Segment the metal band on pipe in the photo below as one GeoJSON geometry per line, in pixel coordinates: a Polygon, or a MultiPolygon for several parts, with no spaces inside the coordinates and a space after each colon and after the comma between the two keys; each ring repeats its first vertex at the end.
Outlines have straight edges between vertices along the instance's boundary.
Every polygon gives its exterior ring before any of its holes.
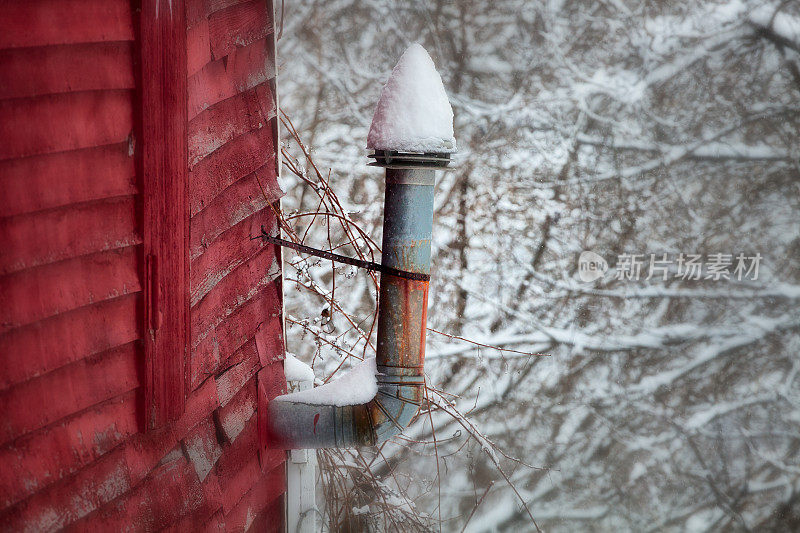
{"type": "Polygon", "coordinates": [[[410,272],[394,268],[373,262],[360,260],[323,250],[316,249],[311,247],[276,237],[270,236],[262,226],[260,235],[251,239],[260,239],[284,247],[290,248],[303,253],[342,263],[407,279],[418,281],[430,281],[430,275],[424,273],[410,272]]]}

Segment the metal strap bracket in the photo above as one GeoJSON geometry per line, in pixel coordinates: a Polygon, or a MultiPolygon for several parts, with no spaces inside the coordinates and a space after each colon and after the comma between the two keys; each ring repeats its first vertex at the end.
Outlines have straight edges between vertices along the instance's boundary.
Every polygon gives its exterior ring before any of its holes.
{"type": "Polygon", "coordinates": [[[264,241],[284,247],[293,249],[299,252],[329,260],[387,274],[402,278],[418,281],[430,281],[430,275],[424,273],[410,272],[394,268],[373,262],[356,259],[327,251],[314,248],[308,246],[272,236],[262,226],[260,235],[251,238],[251,240],[260,239],[264,241]]]}

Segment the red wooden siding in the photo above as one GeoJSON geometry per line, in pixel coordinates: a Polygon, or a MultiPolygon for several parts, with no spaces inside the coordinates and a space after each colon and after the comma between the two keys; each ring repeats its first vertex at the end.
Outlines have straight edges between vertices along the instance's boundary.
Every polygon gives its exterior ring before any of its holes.
{"type": "Polygon", "coordinates": [[[191,362],[187,371],[190,390],[200,386],[215,375],[221,408],[216,412],[216,423],[221,435],[232,444],[228,452],[204,445],[197,448],[209,462],[216,459],[216,480],[221,489],[222,510],[214,515],[215,519],[242,526],[254,515],[270,524],[283,524],[284,453],[265,450],[264,416],[267,399],[281,393],[286,383],[282,373],[277,371],[283,357],[280,273],[280,258],[275,248],[249,238],[259,233],[260,226],[273,227],[276,220],[268,204],[279,200],[281,192],[277,185],[277,111],[275,93],[274,44],[271,3],[262,1],[189,0],[187,7],[188,137],[190,241],[191,362]],[[257,458],[250,452],[254,447],[262,450],[257,458]],[[262,336],[271,336],[270,342],[258,342],[262,336]]]}
{"type": "Polygon", "coordinates": [[[281,531],[284,523],[285,453],[265,450],[264,419],[267,401],[285,389],[279,251],[248,238],[276,221],[268,204],[281,197],[276,178],[276,111],[272,9],[271,2],[232,0],[176,0],[159,2],[159,19],[149,18],[156,1],[116,0],[31,0],[1,3],[0,34],[0,409],[0,531],[203,529],[281,531]],[[160,346],[154,326],[184,333],[184,340],[172,335],[160,346]],[[157,290],[153,294],[147,257],[156,257],[157,290]],[[162,321],[148,314],[156,297],[162,321]],[[184,317],[175,307],[185,302],[184,317]]]}
{"type": "Polygon", "coordinates": [[[142,232],[138,213],[141,197],[133,159],[136,89],[133,64],[134,34],[130,2],[113,0],[103,2],[34,0],[29,2],[4,2],[0,26],[0,232],[0,405],[4,409],[0,430],[0,530],[48,530],[69,524],[116,497],[131,482],[124,463],[124,450],[139,432],[137,392],[140,388],[142,286],[140,272],[142,232]]]}

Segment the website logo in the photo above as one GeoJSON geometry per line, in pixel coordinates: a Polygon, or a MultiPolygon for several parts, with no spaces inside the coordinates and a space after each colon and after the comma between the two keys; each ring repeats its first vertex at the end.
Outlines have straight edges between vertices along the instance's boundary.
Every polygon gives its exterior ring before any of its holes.
{"type": "Polygon", "coordinates": [[[591,282],[601,278],[604,276],[609,267],[607,261],[600,255],[592,251],[584,251],[579,255],[578,266],[578,275],[582,282],[591,282]]]}

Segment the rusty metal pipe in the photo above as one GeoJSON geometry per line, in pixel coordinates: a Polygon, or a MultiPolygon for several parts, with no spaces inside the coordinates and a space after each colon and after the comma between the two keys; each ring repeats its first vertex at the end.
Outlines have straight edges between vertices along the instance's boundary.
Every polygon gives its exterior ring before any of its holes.
{"type": "MultiPolygon", "coordinates": [[[[274,448],[289,449],[367,446],[380,444],[406,427],[418,411],[424,396],[424,363],[427,305],[429,282],[412,280],[388,274],[381,274],[376,360],[378,393],[367,404],[342,406],[316,405],[283,400],[270,402],[268,412],[269,445],[274,448]]],[[[408,272],[430,274],[435,167],[443,167],[441,154],[428,166],[420,165],[420,158],[430,154],[416,154],[413,160],[392,160],[383,153],[376,155],[377,165],[386,167],[386,181],[382,254],[382,264],[408,272]]]]}

